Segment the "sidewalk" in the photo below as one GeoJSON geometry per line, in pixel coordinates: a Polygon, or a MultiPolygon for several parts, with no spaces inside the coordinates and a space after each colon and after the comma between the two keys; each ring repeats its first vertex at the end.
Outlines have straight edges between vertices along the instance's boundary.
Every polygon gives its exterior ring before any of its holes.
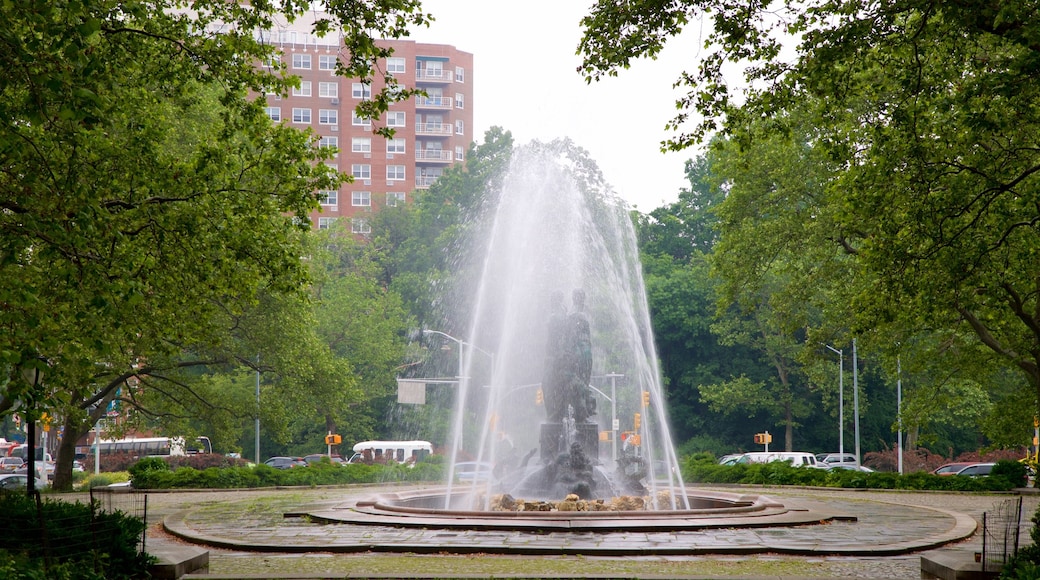
{"type": "MultiPolygon", "coordinates": [[[[982,539],[974,532],[983,512],[1014,496],[870,491],[773,488],[743,489],[748,493],[767,495],[784,503],[799,504],[854,516],[857,521],[836,521],[821,525],[658,532],[619,530],[599,533],[490,531],[430,528],[419,529],[349,524],[317,525],[304,518],[280,518],[285,511],[322,511],[343,507],[379,491],[370,487],[304,490],[217,492],[179,492],[180,501],[168,501],[161,516],[166,531],[183,540],[228,552],[226,558],[256,552],[284,554],[496,554],[517,557],[571,556],[670,559],[743,557],[776,558],[786,555],[824,561],[829,564],[888,571],[873,577],[920,578],[920,556],[942,550],[979,551],[982,539]],[[283,503],[261,506],[257,498],[279,493],[283,503]]],[[[1023,540],[1028,540],[1029,521],[1040,500],[1035,494],[1024,497],[1022,516],[1023,540]]],[[[171,541],[160,536],[152,538],[148,542],[171,541]]],[[[858,572],[854,577],[872,577],[858,572]]]]}

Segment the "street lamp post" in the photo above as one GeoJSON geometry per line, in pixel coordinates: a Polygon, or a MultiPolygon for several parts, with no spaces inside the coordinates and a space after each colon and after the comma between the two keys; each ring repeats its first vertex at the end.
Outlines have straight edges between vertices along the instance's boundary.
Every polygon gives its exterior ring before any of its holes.
{"type": "MultiPolygon", "coordinates": [[[[30,496],[34,494],[35,486],[35,444],[36,430],[35,425],[37,418],[34,400],[37,389],[42,380],[43,374],[37,367],[23,369],[23,376],[32,388],[30,392],[24,413],[27,431],[27,492],[30,496]]],[[[44,466],[46,459],[46,453],[43,454],[44,466]]],[[[46,467],[43,472],[46,473],[46,467]]]]}
{"type": "MultiPolygon", "coordinates": [[[[448,334],[440,331],[423,329],[422,334],[436,334],[452,341],[459,345],[458,369],[458,381],[460,394],[459,405],[461,405],[461,397],[465,395],[467,377],[465,377],[466,359],[466,347],[469,346],[471,350],[476,350],[482,352],[490,358],[492,369],[492,375],[494,373],[495,359],[494,354],[489,352],[448,334]]],[[[458,429],[455,435],[456,439],[455,446],[458,450],[462,448],[462,437],[461,430],[458,429]]]]}
{"type": "Polygon", "coordinates": [[[616,400],[616,379],[625,375],[615,373],[605,375],[611,379],[611,404],[612,420],[611,429],[612,435],[611,439],[612,453],[612,459],[616,464],[617,458],[617,437],[619,429],[619,425],[617,417],[616,400]]]}
{"type": "Polygon", "coordinates": [[[824,346],[839,355],[839,453],[842,458],[844,455],[843,420],[843,351],[826,344],[824,346]]]}
{"type": "Polygon", "coordinates": [[[901,356],[897,356],[897,414],[898,434],[897,438],[898,458],[898,474],[903,475],[903,447],[901,407],[901,356]]]}
{"type": "Polygon", "coordinates": [[[854,419],[855,441],[855,450],[857,465],[861,465],[860,429],[858,395],[858,369],[857,348],[856,339],[853,337],[853,368],[854,390],[854,419]]]}

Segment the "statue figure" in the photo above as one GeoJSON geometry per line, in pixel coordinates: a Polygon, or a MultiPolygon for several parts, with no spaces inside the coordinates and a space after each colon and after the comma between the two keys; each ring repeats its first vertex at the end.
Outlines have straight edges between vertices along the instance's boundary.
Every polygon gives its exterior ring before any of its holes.
{"type": "Polygon", "coordinates": [[[548,323],[548,328],[542,387],[547,416],[549,422],[560,422],[565,415],[567,403],[564,391],[566,383],[566,372],[567,314],[563,302],[563,294],[559,291],[553,291],[550,297],[550,317],[548,323]]]}
{"type": "Polygon", "coordinates": [[[573,417],[576,423],[585,423],[595,412],[595,402],[589,389],[592,366],[591,337],[589,321],[585,312],[585,292],[581,289],[575,289],[572,294],[572,311],[567,320],[567,362],[566,403],[573,408],[573,417]]]}
{"type": "Polygon", "coordinates": [[[562,293],[554,291],[549,302],[551,311],[546,348],[545,368],[542,384],[548,420],[559,424],[570,415],[576,423],[584,423],[595,411],[595,402],[588,387],[591,377],[592,358],[590,325],[584,310],[585,295],[583,290],[575,289],[572,296],[573,312],[568,315],[562,303],[562,293]]]}

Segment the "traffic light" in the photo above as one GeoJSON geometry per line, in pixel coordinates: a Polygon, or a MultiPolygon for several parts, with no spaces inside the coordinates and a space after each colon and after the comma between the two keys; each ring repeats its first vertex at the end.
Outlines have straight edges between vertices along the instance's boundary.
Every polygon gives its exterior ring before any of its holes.
{"type": "Polygon", "coordinates": [[[640,413],[635,413],[634,416],[634,430],[639,430],[641,425],[641,417],[640,413]]]}
{"type": "Polygon", "coordinates": [[[325,438],[325,443],[328,445],[338,445],[342,443],[342,439],[341,435],[337,434],[328,434],[325,438]]]}
{"type": "Polygon", "coordinates": [[[544,400],[543,391],[540,387],[536,392],[536,405],[540,406],[542,405],[544,400]]]}
{"type": "Polygon", "coordinates": [[[768,444],[772,442],[772,435],[767,432],[765,433],[758,433],[754,435],[754,442],[757,444],[764,444],[762,445],[768,444]]]}
{"type": "Polygon", "coordinates": [[[648,407],[649,405],[649,401],[650,395],[649,391],[642,391],[642,403],[643,407],[648,407]]]}

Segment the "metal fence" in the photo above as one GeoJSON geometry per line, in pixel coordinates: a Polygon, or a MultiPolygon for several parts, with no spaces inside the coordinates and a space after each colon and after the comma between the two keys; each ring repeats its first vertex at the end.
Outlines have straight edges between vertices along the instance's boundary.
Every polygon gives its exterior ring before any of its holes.
{"type": "MultiPolygon", "coordinates": [[[[147,503],[148,497],[146,493],[139,493],[128,490],[124,491],[104,491],[96,492],[94,488],[90,488],[90,500],[92,508],[92,514],[121,512],[126,515],[139,519],[147,524],[147,503]]],[[[147,526],[141,532],[138,547],[138,553],[145,553],[147,526]]]]}
{"type": "Polygon", "coordinates": [[[998,502],[991,512],[983,512],[982,517],[982,543],[981,562],[983,571],[999,571],[1004,564],[1019,550],[1020,528],[1022,509],[1022,496],[1019,497],[998,502]]]}

